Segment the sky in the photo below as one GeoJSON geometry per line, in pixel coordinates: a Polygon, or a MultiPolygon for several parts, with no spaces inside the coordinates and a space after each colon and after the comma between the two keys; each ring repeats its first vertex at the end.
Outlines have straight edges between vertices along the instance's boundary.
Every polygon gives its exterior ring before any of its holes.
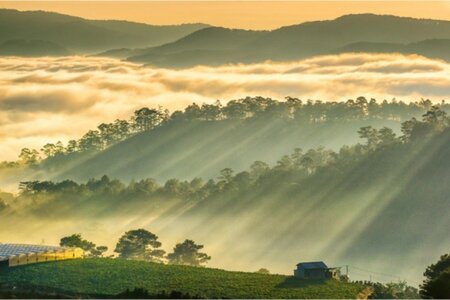
{"type": "Polygon", "coordinates": [[[154,1],[18,1],[0,1],[0,8],[12,8],[22,10],[40,10],[51,11],[93,19],[119,19],[160,25],[202,22],[213,25],[233,28],[256,29],[273,29],[282,26],[315,20],[332,19],[345,14],[360,13],[392,14],[396,15],[423,18],[443,19],[450,20],[450,1],[445,1],[258,1],[154,1]]]}
{"type": "Polygon", "coordinates": [[[78,139],[89,130],[104,122],[113,122],[116,118],[129,119],[135,110],[145,107],[156,107],[160,105],[172,111],[183,108],[192,103],[212,103],[219,99],[224,103],[229,100],[249,96],[266,96],[281,100],[288,96],[298,97],[302,99],[339,100],[345,101],[360,96],[382,100],[395,98],[406,101],[419,101],[425,95],[435,102],[450,100],[450,64],[443,61],[434,60],[414,55],[384,54],[343,54],[315,57],[294,62],[228,65],[217,67],[201,66],[179,70],[147,67],[110,58],[90,57],[30,58],[0,57],[0,160],[15,160],[21,148],[26,147],[41,148],[45,143],[78,139]]]}

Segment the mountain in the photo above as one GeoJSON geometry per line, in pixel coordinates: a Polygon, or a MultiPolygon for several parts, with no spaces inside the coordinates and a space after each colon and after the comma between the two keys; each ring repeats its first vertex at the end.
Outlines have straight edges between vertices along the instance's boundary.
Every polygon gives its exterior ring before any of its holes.
{"type": "Polygon", "coordinates": [[[385,15],[363,14],[357,15],[346,15],[330,21],[323,21],[309,22],[298,25],[283,27],[277,30],[274,30],[257,41],[248,45],[246,49],[259,49],[258,53],[259,57],[272,57],[277,60],[284,59],[294,59],[307,56],[327,53],[333,49],[357,42],[407,43],[421,41],[426,39],[443,38],[450,38],[450,21],[427,20],[385,15]]]}
{"type": "Polygon", "coordinates": [[[55,43],[69,50],[78,54],[98,52],[104,51],[115,48],[133,48],[154,46],[170,42],[178,39],[191,33],[209,26],[204,24],[190,24],[163,26],[156,26],[125,21],[109,20],[90,20],[56,13],[40,11],[22,11],[6,9],[0,9],[0,42],[14,39],[35,40],[41,40],[55,43]]]}
{"type": "Polygon", "coordinates": [[[433,41],[450,39],[450,21],[407,18],[387,15],[360,14],[343,16],[333,20],[308,22],[297,25],[283,27],[275,30],[264,32],[247,32],[247,39],[240,42],[233,42],[242,31],[227,31],[214,29],[215,40],[223,40],[219,49],[214,43],[210,43],[212,29],[198,31],[175,42],[155,48],[150,49],[144,54],[129,57],[130,61],[173,67],[182,67],[200,64],[248,63],[269,60],[281,61],[299,59],[311,56],[333,53],[351,44],[364,42],[367,46],[367,51],[374,52],[370,46],[380,47],[379,43],[390,44],[403,44],[418,43],[419,50],[416,50],[412,44],[409,51],[420,51],[424,46],[428,49],[422,53],[446,57],[447,43],[440,44],[433,41]],[[184,47],[189,44],[189,50],[184,47]],[[237,35],[233,38],[229,35],[237,35]],[[206,52],[206,56],[201,58],[206,52]]]}
{"type": "Polygon", "coordinates": [[[285,27],[270,31],[256,31],[210,27],[204,24],[190,24],[163,26],[156,26],[126,21],[108,20],[89,20],[78,17],[43,11],[20,11],[0,8],[0,44],[3,43],[3,55],[22,55],[27,56],[81,54],[93,54],[118,58],[126,58],[130,61],[166,67],[187,67],[195,65],[216,65],[228,63],[249,63],[267,60],[281,61],[299,59],[315,55],[353,51],[415,53],[434,58],[449,60],[450,21],[418,19],[385,15],[364,14],[343,16],[333,20],[309,22],[285,27]],[[26,46],[27,50],[22,49],[22,45],[26,46]]]}
{"type": "Polygon", "coordinates": [[[259,38],[263,36],[266,32],[262,31],[258,31],[230,29],[219,27],[210,27],[195,32],[175,42],[148,49],[139,55],[131,56],[128,60],[138,62],[148,62],[155,65],[170,66],[188,66],[194,64],[204,64],[213,65],[222,63],[235,49],[259,38]]]}
{"type": "Polygon", "coordinates": [[[27,56],[33,57],[44,56],[61,56],[70,54],[70,52],[65,48],[55,43],[47,41],[37,40],[25,40],[18,39],[14,40],[8,40],[0,44],[0,55],[12,55],[28,57],[27,56]]]}

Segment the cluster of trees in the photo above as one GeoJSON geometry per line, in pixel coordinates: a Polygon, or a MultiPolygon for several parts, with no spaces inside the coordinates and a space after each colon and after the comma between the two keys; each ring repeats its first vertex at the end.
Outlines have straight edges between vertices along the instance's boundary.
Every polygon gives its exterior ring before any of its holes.
{"type": "Polygon", "coordinates": [[[131,181],[128,185],[117,179],[111,179],[105,175],[98,179],[91,179],[85,183],[80,183],[70,180],[66,180],[58,182],[48,181],[28,181],[19,183],[19,197],[23,200],[29,198],[39,203],[39,199],[44,198],[48,200],[65,197],[67,199],[75,198],[81,201],[89,199],[94,199],[109,198],[109,202],[115,199],[157,199],[180,198],[187,200],[195,200],[204,199],[216,190],[217,185],[213,179],[205,183],[201,178],[195,178],[189,181],[185,180],[171,179],[160,185],[155,179],[144,179],[137,181],[131,181]]]}
{"type": "Polygon", "coordinates": [[[419,290],[416,288],[408,285],[406,281],[394,282],[390,282],[385,284],[377,282],[369,282],[366,281],[362,282],[358,282],[364,285],[372,287],[372,293],[369,297],[369,299],[420,299],[419,290]]]}
{"type": "Polygon", "coordinates": [[[365,281],[360,283],[371,287],[373,291],[369,298],[374,299],[450,299],[450,254],[443,254],[436,263],[429,266],[424,273],[425,279],[422,285],[420,285],[420,290],[414,287],[410,286],[404,281],[386,283],[372,282],[365,281]]]}
{"type": "MultiPolygon", "coordinates": [[[[151,232],[144,229],[136,229],[125,232],[120,238],[116,245],[114,252],[118,254],[118,258],[134,260],[138,260],[162,263],[168,262],[169,264],[198,266],[202,266],[212,258],[201,251],[205,246],[197,244],[192,240],[186,239],[184,242],[176,244],[172,252],[167,254],[161,247],[162,243],[158,240],[158,236],[151,232]]],[[[60,246],[71,247],[78,247],[84,250],[87,257],[103,257],[104,253],[109,249],[105,246],[97,246],[93,243],[82,238],[80,234],[73,234],[73,235],[61,238],[60,246]]]]}
{"type": "Polygon", "coordinates": [[[424,282],[421,286],[420,295],[425,299],[433,298],[436,299],[450,299],[450,253],[442,255],[436,263],[429,266],[424,273],[425,278],[424,282]]]}
{"type": "MultiPolygon", "coordinates": [[[[218,100],[215,104],[205,104],[199,105],[195,103],[188,106],[182,111],[176,111],[171,114],[166,110],[160,107],[156,109],[145,107],[135,111],[130,120],[116,120],[111,123],[102,123],[94,130],[90,130],[78,140],[70,140],[65,147],[61,142],[45,144],[40,150],[27,148],[21,149],[18,162],[1,162],[0,167],[11,167],[21,165],[37,165],[41,160],[76,153],[82,153],[100,151],[137,133],[147,131],[159,126],[182,121],[210,121],[258,119],[263,118],[268,120],[275,119],[283,119],[299,123],[319,123],[341,121],[376,119],[397,120],[406,120],[418,115],[425,110],[429,110],[432,106],[432,101],[423,99],[418,102],[405,103],[401,101],[393,100],[389,102],[385,100],[379,104],[374,98],[369,100],[364,97],[359,97],[355,100],[351,99],[345,102],[328,102],[308,100],[304,102],[298,98],[286,97],[286,101],[278,101],[270,98],[258,97],[247,97],[242,99],[232,100],[223,106],[218,100]]],[[[440,109],[448,109],[449,105],[442,101],[440,109]]]]}
{"type": "Polygon", "coordinates": [[[149,130],[161,124],[169,119],[169,111],[162,108],[153,109],[145,107],[135,111],[129,121],[118,119],[111,123],[102,123],[94,130],[90,130],[78,140],[70,140],[65,147],[62,142],[52,143],[45,144],[39,151],[36,149],[23,148],[19,155],[19,161],[14,164],[14,162],[3,162],[3,166],[12,166],[21,164],[30,165],[34,165],[38,164],[40,160],[54,157],[60,155],[66,155],[74,153],[83,152],[100,151],[137,133],[149,130]]]}
{"type": "Polygon", "coordinates": [[[316,149],[303,150],[299,148],[289,155],[282,156],[274,166],[270,166],[266,163],[261,161],[255,161],[248,170],[236,173],[230,168],[223,169],[217,178],[205,181],[200,178],[189,180],[168,179],[162,186],[155,179],[144,179],[126,184],[116,179],[111,179],[106,175],[99,179],[91,179],[85,183],[80,184],[71,180],[65,180],[60,182],[46,181],[31,181],[21,182],[19,186],[19,199],[33,199],[33,203],[39,203],[39,198],[44,198],[43,203],[52,203],[51,200],[66,199],[88,203],[92,200],[104,199],[109,202],[127,200],[153,200],[158,201],[170,199],[179,199],[187,201],[195,201],[218,197],[225,194],[244,192],[258,186],[269,186],[271,182],[280,182],[287,181],[296,183],[315,174],[319,170],[344,170],[355,163],[373,153],[390,147],[419,142],[425,142],[430,138],[441,133],[450,127],[450,121],[446,113],[434,105],[423,117],[421,121],[414,118],[401,124],[403,135],[398,136],[389,128],[376,129],[369,126],[362,128],[358,131],[364,142],[353,146],[344,146],[337,152],[320,147],[316,149]]]}

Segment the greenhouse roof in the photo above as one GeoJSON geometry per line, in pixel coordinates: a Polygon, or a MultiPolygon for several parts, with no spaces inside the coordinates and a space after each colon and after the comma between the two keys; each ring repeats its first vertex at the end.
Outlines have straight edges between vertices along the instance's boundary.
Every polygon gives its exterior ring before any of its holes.
{"type": "Polygon", "coordinates": [[[21,244],[4,244],[0,243],[0,261],[3,261],[9,259],[9,257],[22,254],[36,253],[40,253],[52,251],[58,251],[66,249],[62,247],[52,246],[39,245],[21,244]]]}

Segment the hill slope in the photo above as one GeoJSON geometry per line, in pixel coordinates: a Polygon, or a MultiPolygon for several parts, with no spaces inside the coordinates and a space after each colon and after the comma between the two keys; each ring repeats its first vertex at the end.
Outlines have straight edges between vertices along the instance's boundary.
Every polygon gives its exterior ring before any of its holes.
{"type": "Polygon", "coordinates": [[[378,127],[384,125],[399,129],[399,122],[390,120],[366,120],[343,122],[336,122],[332,124],[300,125],[280,119],[262,119],[246,122],[236,122],[232,120],[214,121],[194,121],[174,123],[141,133],[105,150],[90,156],[74,156],[62,161],[49,161],[43,165],[44,170],[57,170],[46,174],[52,174],[52,179],[62,179],[85,180],[89,178],[98,178],[105,174],[111,177],[125,180],[138,179],[150,177],[162,181],[172,178],[185,179],[191,179],[195,177],[210,178],[217,176],[219,171],[224,168],[231,168],[237,171],[247,168],[251,163],[257,160],[273,163],[283,155],[297,147],[305,149],[321,146],[336,149],[345,144],[354,144],[358,139],[357,129],[363,126],[372,125],[378,127]]]}
{"type": "MultiPolygon", "coordinates": [[[[253,32],[252,37],[242,43],[231,43],[219,50],[215,49],[212,43],[210,47],[205,48],[205,43],[209,38],[207,31],[200,31],[168,45],[158,47],[156,57],[154,49],[149,49],[147,53],[130,57],[128,60],[166,66],[183,67],[198,64],[218,64],[244,62],[255,62],[269,59],[278,61],[299,59],[310,56],[331,53],[347,45],[360,42],[373,43],[391,43],[400,44],[411,43],[433,39],[450,39],[450,21],[428,20],[382,15],[362,14],[360,15],[349,15],[328,21],[307,22],[297,25],[289,26],[267,32],[253,32]],[[178,46],[185,43],[190,41],[190,53],[183,50],[174,51],[178,46]],[[209,51],[209,55],[202,60],[202,52],[197,53],[193,50],[209,51]],[[172,59],[175,55],[184,57],[184,60],[178,59],[174,61],[172,59]]],[[[239,34],[227,31],[225,41],[230,39],[229,34],[239,34]]],[[[436,50],[427,50],[435,53],[441,53],[442,48],[436,50]]],[[[223,32],[216,32],[216,39],[220,38],[223,32]]],[[[440,46],[429,42],[428,47],[440,46]]],[[[369,47],[368,52],[377,52],[369,47]]]]}
{"type": "Polygon", "coordinates": [[[134,261],[106,259],[87,259],[85,260],[63,261],[55,263],[46,263],[14,268],[0,273],[1,282],[8,284],[26,284],[37,287],[42,286],[51,289],[73,293],[97,295],[115,295],[127,289],[132,289],[136,287],[144,288],[155,294],[164,290],[169,292],[174,290],[185,293],[211,298],[300,298],[304,299],[319,298],[354,298],[364,288],[360,284],[342,283],[334,281],[318,282],[302,281],[291,277],[280,275],[268,275],[252,273],[232,272],[217,269],[201,268],[167,265],[134,261]]]}
{"type": "Polygon", "coordinates": [[[0,42],[12,39],[37,40],[43,40],[55,43],[75,52],[82,53],[106,51],[112,48],[133,47],[145,47],[154,46],[170,42],[178,39],[197,30],[207,27],[207,25],[201,24],[193,24],[166,26],[155,26],[124,21],[106,20],[89,20],[77,17],[48,12],[38,11],[21,11],[5,9],[0,9],[0,42]]]}

